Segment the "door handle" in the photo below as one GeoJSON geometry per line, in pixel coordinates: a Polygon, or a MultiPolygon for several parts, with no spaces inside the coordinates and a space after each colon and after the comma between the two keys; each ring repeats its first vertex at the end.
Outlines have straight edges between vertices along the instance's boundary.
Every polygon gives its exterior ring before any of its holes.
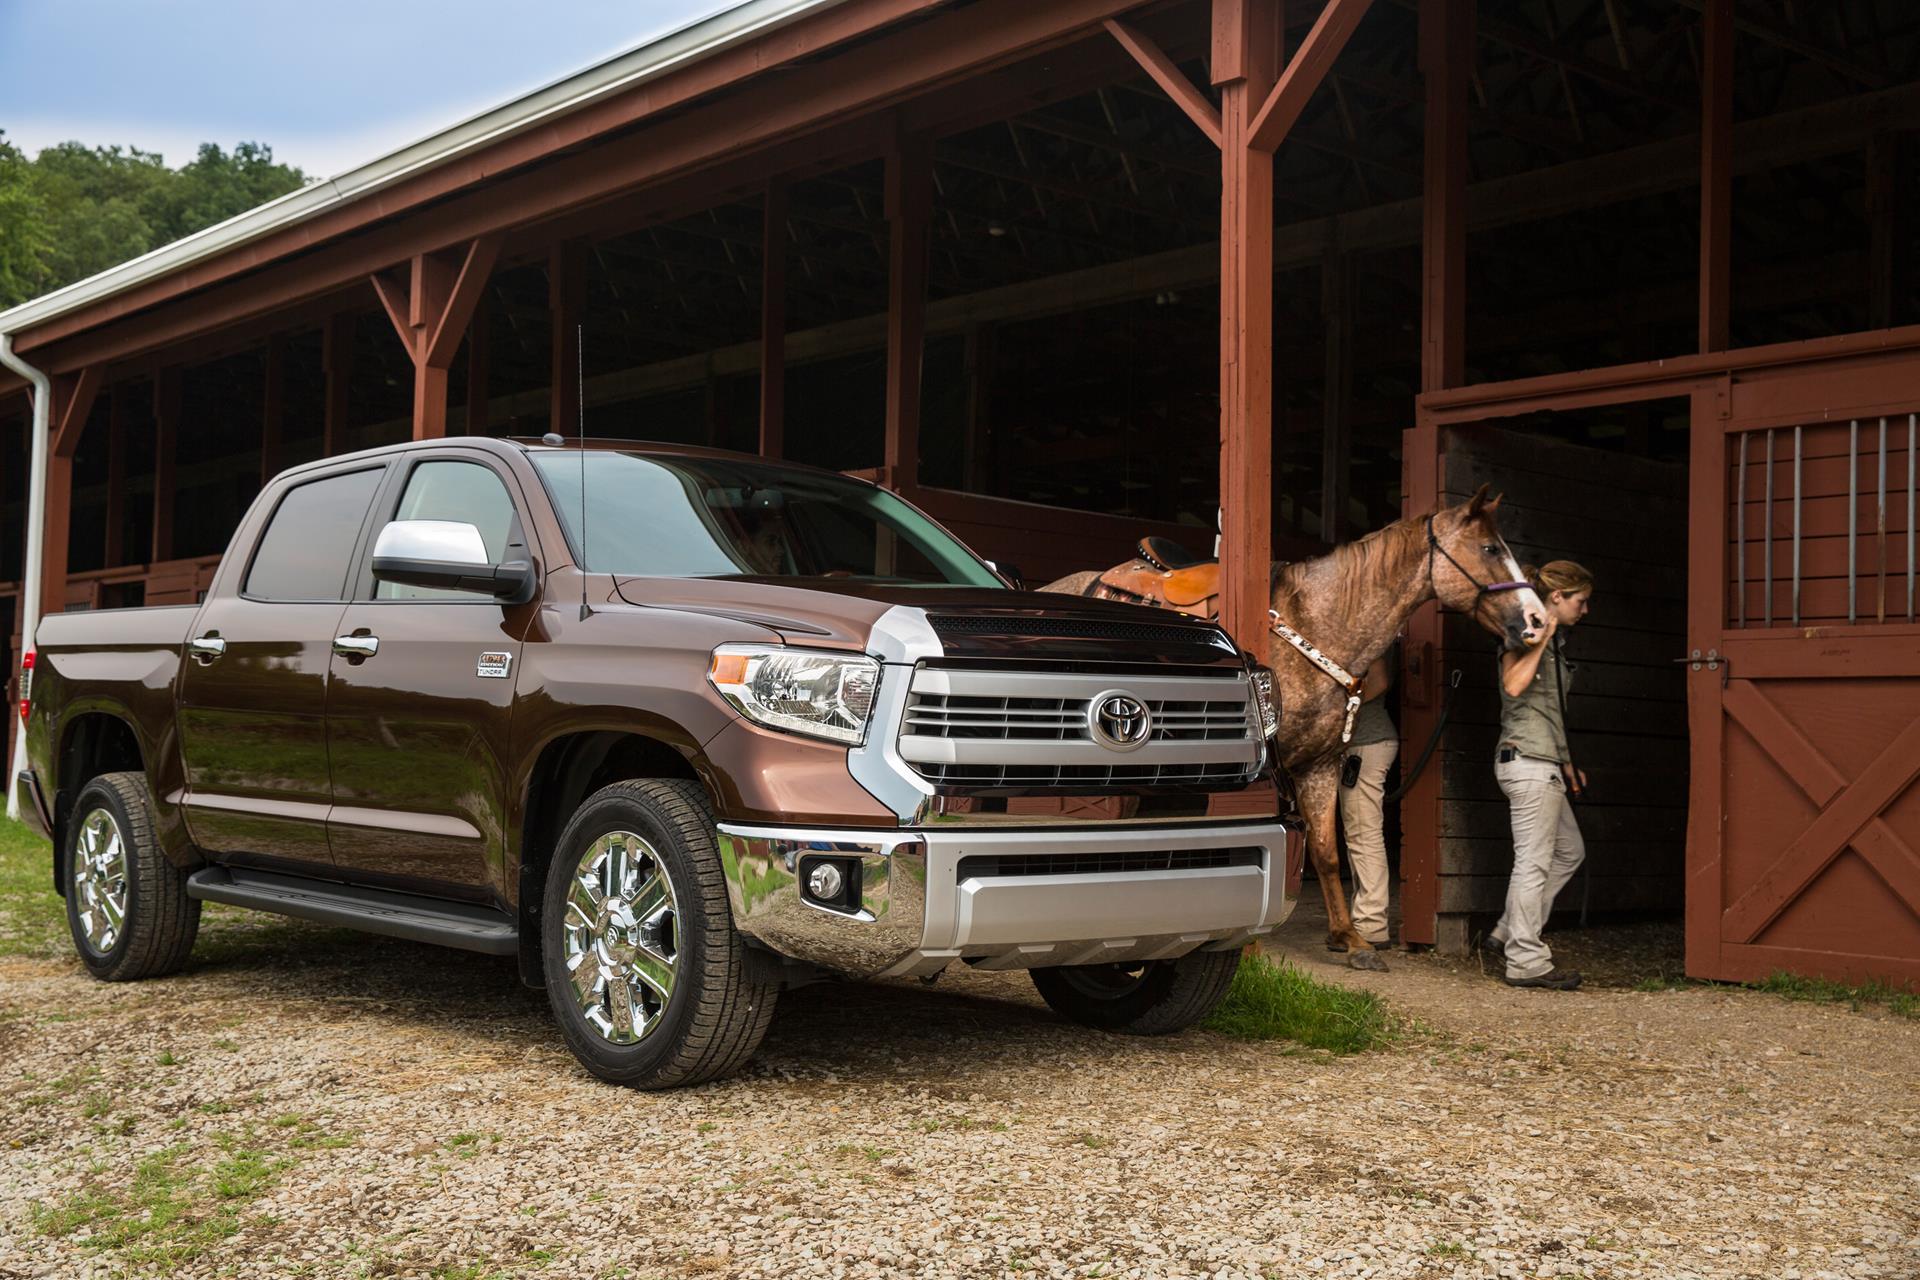
{"type": "Polygon", "coordinates": [[[379,640],[377,636],[356,634],[336,637],[333,643],[333,650],[336,654],[352,659],[364,659],[375,655],[379,647],[379,640]]]}
{"type": "Polygon", "coordinates": [[[209,665],[223,655],[226,650],[227,642],[216,634],[211,632],[204,636],[191,639],[188,644],[190,654],[203,665],[209,665]]]}

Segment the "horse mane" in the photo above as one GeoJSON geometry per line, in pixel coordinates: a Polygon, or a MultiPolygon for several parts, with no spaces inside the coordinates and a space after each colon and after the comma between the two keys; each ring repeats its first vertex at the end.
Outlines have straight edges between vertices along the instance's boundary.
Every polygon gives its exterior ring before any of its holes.
{"type": "Polygon", "coordinates": [[[1270,597],[1282,589],[1297,596],[1311,578],[1331,573],[1331,584],[1338,597],[1351,598],[1365,588],[1381,582],[1381,565],[1398,557],[1404,546],[1423,530],[1426,515],[1398,520],[1354,541],[1337,545],[1327,554],[1303,561],[1275,563],[1270,579],[1270,597]]]}

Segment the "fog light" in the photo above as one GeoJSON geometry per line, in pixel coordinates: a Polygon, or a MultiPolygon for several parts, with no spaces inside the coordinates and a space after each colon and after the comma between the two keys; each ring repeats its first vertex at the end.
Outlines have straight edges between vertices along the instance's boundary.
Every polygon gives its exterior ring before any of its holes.
{"type": "Polygon", "coordinates": [[[845,884],[845,879],[838,865],[829,861],[817,861],[807,874],[808,894],[817,900],[833,902],[839,899],[845,884]]]}

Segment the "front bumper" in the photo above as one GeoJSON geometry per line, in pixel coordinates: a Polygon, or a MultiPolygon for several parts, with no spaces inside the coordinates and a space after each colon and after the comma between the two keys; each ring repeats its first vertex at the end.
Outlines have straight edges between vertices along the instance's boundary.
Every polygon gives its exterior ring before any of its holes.
{"type": "Polygon", "coordinates": [[[779,954],[852,977],[933,975],[957,959],[985,968],[1028,968],[1173,958],[1197,949],[1235,948],[1283,923],[1295,905],[1289,867],[1297,866],[1304,833],[1284,821],[1190,829],[1002,830],[951,829],[871,831],[720,825],[719,834],[735,923],[742,933],[779,954]],[[859,865],[859,904],[833,911],[808,900],[800,887],[811,861],[822,857],[859,865]]]}

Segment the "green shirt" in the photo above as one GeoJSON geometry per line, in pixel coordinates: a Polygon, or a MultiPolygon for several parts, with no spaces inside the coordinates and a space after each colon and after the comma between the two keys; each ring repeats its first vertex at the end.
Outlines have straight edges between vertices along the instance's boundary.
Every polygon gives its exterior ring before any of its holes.
{"type": "Polygon", "coordinates": [[[1533,681],[1519,697],[1511,697],[1501,683],[1500,743],[1514,745],[1523,755],[1565,763],[1571,759],[1561,705],[1561,683],[1563,676],[1570,693],[1574,669],[1564,658],[1561,639],[1557,634],[1550,642],[1550,651],[1542,656],[1533,681]]]}
{"type": "Polygon", "coordinates": [[[1383,696],[1363,702],[1356,712],[1353,733],[1349,746],[1356,747],[1388,741],[1397,741],[1400,735],[1385,707],[1385,697],[1383,696]]]}

